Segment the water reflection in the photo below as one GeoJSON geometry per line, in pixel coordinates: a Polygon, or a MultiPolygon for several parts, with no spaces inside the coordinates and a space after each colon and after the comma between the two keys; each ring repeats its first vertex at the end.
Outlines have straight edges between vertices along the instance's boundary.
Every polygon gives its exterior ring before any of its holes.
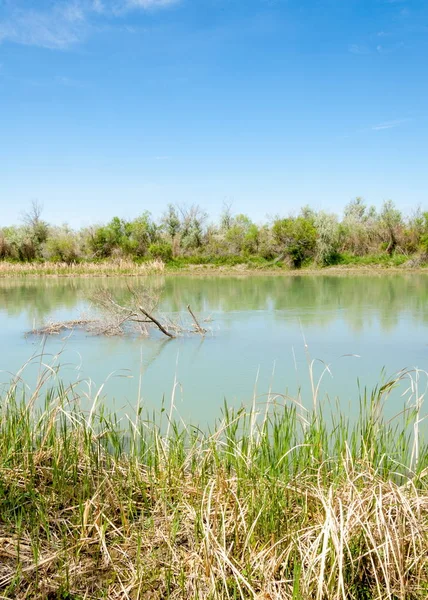
{"type": "MultiPolygon", "coordinates": [[[[82,332],[69,337],[61,363],[70,362],[70,381],[75,375],[79,364],[79,377],[92,379],[97,386],[108,380],[105,391],[109,400],[115,397],[120,405],[135,406],[141,374],[143,399],[146,406],[159,407],[163,398],[170,398],[176,376],[182,386],[178,392],[181,413],[191,416],[195,422],[218,418],[224,398],[234,405],[251,401],[258,371],[258,393],[265,394],[268,390],[295,395],[301,387],[307,406],[312,404],[302,332],[308,342],[312,356],[333,363],[332,375],[323,379],[320,395],[328,393],[333,403],[336,396],[353,411],[358,409],[357,379],[369,388],[378,382],[383,366],[389,374],[402,368],[415,366],[426,368],[428,330],[428,276],[422,274],[384,275],[378,276],[208,276],[159,276],[147,278],[0,279],[0,369],[16,373],[41,342],[22,335],[29,328],[50,318],[75,319],[80,312],[88,309],[89,299],[101,285],[112,289],[124,302],[129,293],[128,284],[148,286],[153,294],[161,296],[160,309],[167,313],[185,313],[187,303],[202,318],[212,314],[213,335],[203,339],[191,336],[169,341],[158,336],[148,339],[88,337],[82,332]],[[337,359],[341,354],[360,354],[360,359],[337,359]],[[127,371],[134,379],[109,376],[127,371]]],[[[48,339],[46,350],[51,353],[59,352],[65,344],[60,336],[48,339]]]]}
{"type": "Polygon", "coordinates": [[[10,316],[25,316],[29,324],[35,321],[39,323],[50,317],[54,310],[85,310],[92,296],[101,285],[113,290],[125,301],[128,294],[128,283],[149,287],[153,294],[160,296],[162,310],[168,312],[182,312],[189,302],[197,313],[275,311],[275,316],[279,321],[294,315],[306,326],[312,324],[327,326],[339,318],[344,319],[356,332],[372,326],[375,319],[379,321],[382,330],[387,331],[396,327],[404,313],[419,323],[428,323],[428,276],[424,274],[395,275],[375,276],[278,276],[232,277],[163,276],[127,280],[119,278],[45,279],[5,279],[0,281],[0,310],[10,316]]]}

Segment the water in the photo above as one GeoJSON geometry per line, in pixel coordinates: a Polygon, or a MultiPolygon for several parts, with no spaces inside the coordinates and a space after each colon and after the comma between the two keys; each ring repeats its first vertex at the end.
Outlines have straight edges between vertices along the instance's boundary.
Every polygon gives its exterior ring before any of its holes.
{"type": "MultiPolygon", "coordinates": [[[[321,380],[319,398],[329,397],[333,405],[337,396],[343,410],[358,413],[358,386],[370,388],[380,380],[382,369],[388,375],[407,367],[428,368],[428,276],[423,274],[384,275],[313,276],[160,276],[130,281],[134,286],[145,285],[161,296],[159,311],[177,318],[186,314],[187,303],[210,330],[207,336],[188,335],[174,340],[168,340],[155,333],[150,339],[109,338],[81,333],[65,334],[48,338],[43,348],[46,363],[59,352],[63,378],[69,381],[84,380],[88,394],[93,396],[100,386],[108,404],[120,413],[134,411],[139,393],[144,407],[150,411],[168,403],[175,388],[175,404],[180,415],[195,422],[211,422],[220,415],[224,400],[233,405],[250,404],[254,396],[262,403],[269,393],[295,396],[301,388],[303,403],[309,407],[313,402],[309,373],[310,359],[320,359],[314,365],[314,379],[318,380],[326,365],[331,365],[321,380]]],[[[41,338],[25,335],[26,331],[49,320],[76,319],[89,310],[89,299],[99,287],[103,286],[124,297],[127,292],[127,281],[119,278],[46,279],[0,279],[0,381],[5,382],[33,355],[41,351],[41,338]]],[[[404,404],[399,394],[394,394],[385,410],[393,416],[404,404]]],[[[31,381],[37,368],[34,364],[25,371],[24,379],[31,381]]]]}

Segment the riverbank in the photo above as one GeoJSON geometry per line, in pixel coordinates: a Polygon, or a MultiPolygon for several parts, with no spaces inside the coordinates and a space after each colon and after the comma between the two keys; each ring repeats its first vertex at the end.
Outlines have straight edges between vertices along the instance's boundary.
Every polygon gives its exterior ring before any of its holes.
{"type": "Polygon", "coordinates": [[[114,260],[116,261],[84,262],[70,264],[57,262],[16,263],[5,261],[0,261],[0,278],[9,277],[25,277],[29,276],[42,277],[133,277],[157,274],[206,274],[210,275],[233,274],[266,275],[270,274],[288,276],[311,275],[327,275],[397,273],[418,272],[416,273],[428,273],[428,267],[426,263],[419,264],[415,261],[388,260],[376,261],[364,260],[326,267],[317,267],[312,264],[298,269],[292,269],[282,263],[256,262],[237,262],[233,264],[185,262],[181,261],[166,263],[160,260],[149,261],[138,263],[128,260],[114,260]]]}
{"type": "Polygon", "coordinates": [[[310,414],[296,401],[233,412],[226,408],[211,435],[167,418],[169,410],[159,413],[157,421],[146,421],[138,407],[120,422],[95,403],[84,412],[74,389],[58,386],[48,393],[43,413],[34,408],[44,404],[39,392],[23,403],[15,385],[2,394],[0,420],[0,588],[1,598],[67,600],[108,598],[151,599],[178,598],[187,599],[230,598],[273,599],[426,599],[428,591],[428,449],[419,439],[418,428],[422,399],[391,422],[382,420],[382,405],[397,379],[380,387],[370,396],[360,400],[360,417],[351,425],[346,416],[335,413],[332,423],[324,421],[322,409],[310,414]]]}

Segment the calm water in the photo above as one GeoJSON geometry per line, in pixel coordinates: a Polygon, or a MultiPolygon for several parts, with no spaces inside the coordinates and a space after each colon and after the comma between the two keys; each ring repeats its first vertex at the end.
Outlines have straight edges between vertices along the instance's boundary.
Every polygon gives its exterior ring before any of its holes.
{"type": "MultiPolygon", "coordinates": [[[[234,406],[251,402],[254,394],[262,402],[268,392],[295,395],[300,387],[305,405],[311,405],[306,342],[310,356],[331,365],[320,386],[320,396],[339,397],[341,405],[352,412],[358,410],[358,388],[378,383],[383,367],[388,375],[406,367],[428,368],[428,275],[410,274],[373,276],[295,276],[217,277],[168,276],[133,281],[134,285],[148,285],[161,295],[161,311],[170,315],[185,314],[188,302],[201,319],[209,318],[210,335],[203,339],[198,336],[188,336],[169,341],[155,335],[149,339],[104,338],[78,333],[48,338],[44,350],[46,354],[54,355],[61,351],[62,376],[69,381],[80,379],[90,382],[92,395],[103,383],[109,403],[120,411],[129,411],[136,405],[139,386],[144,405],[149,409],[161,407],[163,398],[168,405],[176,381],[176,403],[181,416],[198,422],[209,421],[219,416],[224,399],[234,406]]],[[[126,294],[126,281],[118,278],[90,279],[0,280],[0,303],[1,381],[5,382],[34,354],[40,351],[41,341],[24,333],[48,320],[73,319],[88,311],[88,300],[97,288],[105,286],[122,295],[126,294]]],[[[396,394],[387,410],[394,415],[404,402],[396,394]]],[[[31,381],[36,368],[35,364],[27,369],[26,380],[31,381]]],[[[324,367],[323,362],[316,362],[315,373],[318,378],[324,367]]]]}

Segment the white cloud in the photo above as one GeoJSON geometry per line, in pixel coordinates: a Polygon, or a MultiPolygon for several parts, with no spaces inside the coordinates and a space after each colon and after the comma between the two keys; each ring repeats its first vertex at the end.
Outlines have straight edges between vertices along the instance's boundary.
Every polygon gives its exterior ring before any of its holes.
{"type": "Polygon", "coordinates": [[[60,10],[60,15],[61,13],[65,21],[73,22],[80,21],[85,21],[85,9],[84,5],[78,4],[76,1],[75,3],[65,4],[63,6],[60,10]]]}
{"type": "Polygon", "coordinates": [[[369,54],[370,50],[365,46],[360,45],[356,44],[352,44],[348,46],[348,51],[353,54],[360,55],[364,55],[369,54]]]}
{"type": "Polygon", "coordinates": [[[177,3],[178,0],[129,0],[125,4],[131,8],[134,7],[141,7],[145,9],[157,8],[171,5],[177,3]]]}
{"type": "Polygon", "coordinates": [[[55,7],[52,11],[40,12],[29,10],[15,10],[6,21],[0,22],[0,41],[9,41],[26,45],[32,45],[55,49],[64,49],[80,41],[85,29],[85,22],[82,14],[76,11],[75,6],[70,6],[55,7]]]}
{"type": "Polygon", "coordinates": [[[105,7],[102,1],[103,0],[93,0],[92,3],[92,10],[97,13],[103,13],[105,9],[105,7]]]}
{"type": "Polygon", "coordinates": [[[26,45],[31,45],[54,49],[65,49],[84,40],[93,28],[94,20],[106,17],[119,16],[131,11],[144,10],[167,7],[181,0],[68,0],[63,2],[55,2],[50,9],[40,10],[29,9],[22,3],[7,11],[5,16],[0,22],[0,44],[5,41],[26,45]]]}
{"type": "Polygon", "coordinates": [[[390,121],[385,122],[372,126],[371,130],[378,131],[395,128],[405,123],[410,121],[410,119],[406,118],[405,119],[401,119],[390,121]]]}

